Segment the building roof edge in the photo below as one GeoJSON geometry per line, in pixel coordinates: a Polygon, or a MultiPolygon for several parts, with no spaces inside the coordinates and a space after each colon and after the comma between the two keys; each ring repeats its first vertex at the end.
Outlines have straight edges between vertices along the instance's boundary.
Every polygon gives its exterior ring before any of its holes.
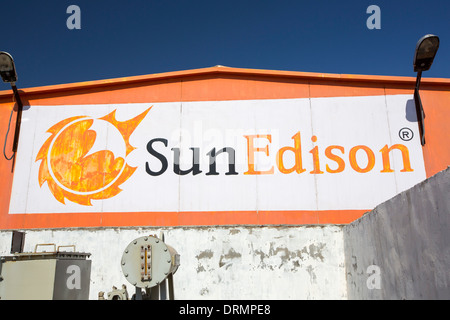
{"type": "MultiPolygon", "coordinates": [[[[83,90],[87,89],[111,86],[115,85],[130,84],[161,80],[178,79],[208,75],[221,75],[253,76],[292,79],[300,79],[316,81],[354,82],[371,83],[383,83],[387,85],[415,85],[416,77],[368,75],[346,74],[316,73],[312,72],[288,71],[227,67],[219,65],[213,67],[185,70],[126,77],[62,84],[34,87],[19,89],[26,94],[34,94],[53,93],[61,91],[83,90]]],[[[450,86],[450,79],[446,78],[422,78],[421,83],[434,86],[450,86]]],[[[0,97],[12,95],[12,90],[0,91],[0,97]]]]}

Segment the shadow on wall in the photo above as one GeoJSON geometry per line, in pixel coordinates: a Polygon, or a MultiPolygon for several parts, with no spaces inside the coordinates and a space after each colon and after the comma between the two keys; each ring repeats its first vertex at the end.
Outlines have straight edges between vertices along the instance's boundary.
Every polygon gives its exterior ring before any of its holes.
{"type": "Polygon", "coordinates": [[[417,115],[416,110],[415,103],[413,99],[411,99],[407,101],[407,102],[405,110],[406,115],[405,115],[407,120],[410,122],[417,122],[417,115]]]}

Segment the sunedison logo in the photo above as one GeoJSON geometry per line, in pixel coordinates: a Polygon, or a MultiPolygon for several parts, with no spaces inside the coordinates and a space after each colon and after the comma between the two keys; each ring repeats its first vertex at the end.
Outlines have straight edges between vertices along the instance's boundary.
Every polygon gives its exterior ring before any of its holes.
{"type": "Polygon", "coordinates": [[[129,178],[137,169],[126,164],[126,158],[135,148],[129,144],[129,139],[131,135],[150,110],[149,109],[132,119],[122,122],[115,120],[115,110],[102,118],[94,118],[87,116],[72,117],[61,121],[51,127],[48,131],[51,135],[42,146],[37,154],[36,161],[41,161],[38,178],[40,187],[47,181],[49,189],[57,200],[64,204],[65,198],[82,205],[91,205],[91,200],[108,199],[118,194],[121,190],[119,186],[129,178]],[[89,153],[100,135],[104,134],[108,132],[108,139],[115,150],[101,150],[93,153],[89,153]]]}
{"type": "MultiPolygon", "coordinates": [[[[312,174],[337,173],[343,172],[346,168],[346,163],[349,163],[351,168],[358,173],[366,173],[371,171],[375,165],[375,154],[373,150],[365,145],[358,145],[351,148],[347,157],[344,146],[337,145],[332,145],[325,147],[325,157],[335,163],[332,165],[327,163],[323,172],[318,145],[308,151],[311,155],[313,162],[313,167],[308,169],[303,166],[303,152],[301,144],[301,133],[299,130],[292,138],[293,142],[293,146],[286,146],[279,149],[276,154],[276,163],[266,170],[255,170],[257,162],[255,156],[259,152],[269,156],[269,147],[273,136],[269,134],[247,135],[242,136],[246,139],[247,145],[247,164],[248,170],[242,173],[245,175],[251,175],[274,174],[275,167],[283,174],[295,173],[300,174],[306,172],[312,174]],[[284,159],[284,155],[288,152],[293,153],[295,161],[291,167],[285,166],[284,159]],[[364,165],[359,164],[357,154],[364,154],[366,158],[364,165]],[[255,140],[262,140],[266,142],[265,147],[255,147],[255,140]],[[348,161],[344,160],[348,157],[348,161]]],[[[218,149],[214,148],[205,153],[208,158],[209,169],[204,175],[219,175],[216,169],[216,158],[221,154],[227,154],[228,164],[228,171],[224,175],[237,175],[235,166],[236,160],[236,152],[234,148],[230,147],[223,147],[218,149]]],[[[386,144],[379,151],[382,156],[383,169],[379,172],[384,173],[395,172],[391,167],[390,155],[392,150],[397,150],[401,152],[403,163],[403,168],[400,172],[410,172],[414,171],[411,166],[408,148],[402,144],[397,144],[390,146],[386,144]]],[[[189,174],[196,175],[202,173],[200,166],[201,149],[197,147],[188,148],[192,151],[192,163],[191,167],[183,170],[180,167],[180,148],[173,146],[173,172],[179,175],[185,175],[189,174]]],[[[146,171],[149,175],[156,176],[163,174],[168,168],[168,159],[154,148],[154,143],[162,143],[164,147],[168,147],[168,140],[163,138],[154,138],[148,142],[147,149],[150,154],[161,162],[160,170],[154,171],[151,169],[148,162],[146,162],[146,171]]],[[[314,134],[310,140],[316,144],[319,140],[314,134]]]]}
{"type": "MultiPolygon", "coordinates": [[[[242,134],[237,137],[239,143],[245,145],[245,149],[238,149],[229,145],[218,145],[211,148],[175,145],[171,146],[167,137],[146,137],[145,152],[146,156],[139,160],[148,176],[156,177],[172,171],[179,176],[196,176],[200,174],[207,176],[237,176],[272,175],[276,174],[304,176],[305,174],[320,175],[335,175],[350,171],[360,175],[376,171],[381,174],[392,174],[395,170],[391,163],[394,152],[401,156],[402,168],[396,169],[402,172],[413,172],[408,147],[402,144],[382,144],[376,149],[365,144],[350,146],[321,144],[320,136],[313,135],[309,138],[313,147],[302,148],[302,136],[300,130],[291,132],[287,141],[281,147],[273,144],[273,137],[268,129],[267,133],[251,134],[242,134]],[[182,154],[189,155],[190,161],[182,161],[182,154]],[[266,161],[262,167],[260,160],[274,159],[272,163],[266,161]],[[218,168],[219,159],[223,165],[218,168]],[[237,167],[237,162],[245,164],[237,167]],[[377,160],[381,165],[376,166],[377,160]]],[[[87,206],[92,205],[91,200],[103,200],[113,197],[123,191],[118,187],[133,175],[137,168],[127,164],[127,156],[136,148],[130,144],[130,137],[150,111],[151,107],[135,117],[125,121],[116,121],[115,110],[102,117],[78,116],[68,118],[53,125],[48,131],[51,135],[40,148],[35,160],[40,162],[38,177],[40,188],[46,182],[55,199],[64,204],[66,199],[78,204],[87,206]]]]}

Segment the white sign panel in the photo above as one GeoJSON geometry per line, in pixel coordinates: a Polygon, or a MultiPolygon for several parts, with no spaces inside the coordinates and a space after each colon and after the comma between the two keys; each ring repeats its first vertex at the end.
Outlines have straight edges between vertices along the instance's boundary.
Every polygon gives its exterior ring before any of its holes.
{"type": "Polygon", "coordinates": [[[369,209],[418,183],[426,178],[422,149],[420,144],[417,122],[408,110],[412,95],[260,100],[57,106],[34,106],[24,110],[9,213],[140,212],[281,210],[328,210],[369,209]]]}

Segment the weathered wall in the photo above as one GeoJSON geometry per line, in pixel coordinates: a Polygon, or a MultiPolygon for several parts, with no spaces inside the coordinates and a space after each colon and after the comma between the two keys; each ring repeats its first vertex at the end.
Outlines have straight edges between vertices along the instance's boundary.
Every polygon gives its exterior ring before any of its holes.
{"type": "MultiPolygon", "coordinates": [[[[126,283],[129,294],[133,294],[132,285],[127,282],[121,271],[120,261],[125,248],[133,239],[146,235],[159,235],[164,232],[166,243],[176,249],[181,257],[181,265],[174,276],[175,294],[176,299],[339,299],[346,299],[346,288],[343,239],[341,226],[316,226],[234,226],[212,227],[132,228],[66,229],[27,230],[24,251],[33,251],[36,243],[54,243],[58,245],[75,244],[78,251],[91,253],[92,267],[91,276],[90,299],[97,299],[99,291],[110,292],[113,285],[119,288],[126,283]]],[[[11,231],[1,231],[0,236],[0,255],[9,255],[11,240],[11,231]]]]}
{"type": "Polygon", "coordinates": [[[376,209],[343,228],[347,269],[348,299],[450,299],[450,196],[450,167],[423,182],[376,207],[376,209]],[[377,276],[379,281],[379,286],[377,286],[377,276]]]}

